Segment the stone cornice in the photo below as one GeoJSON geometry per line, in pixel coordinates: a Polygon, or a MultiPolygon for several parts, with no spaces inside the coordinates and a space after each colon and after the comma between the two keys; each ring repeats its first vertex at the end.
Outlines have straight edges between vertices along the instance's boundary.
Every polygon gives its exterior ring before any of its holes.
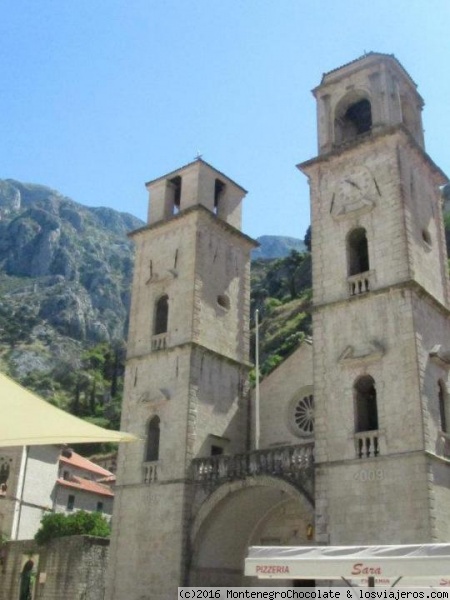
{"type": "Polygon", "coordinates": [[[161,355],[168,352],[172,352],[178,349],[192,348],[196,350],[199,350],[211,355],[219,358],[231,364],[239,366],[249,370],[254,366],[251,362],[245,361],[241,361],[215,351],[194,341],[190,341],[168,347],[163,350],[151,351],[145,352],[141,354],[128,355],[126,359],[127,364],[133,361],[139,361],[144,360],[151,356],[161,355]]]}
{"type": "Polygon", "coordinates": [[[335,147],[329,152],[325,153],[296,165],[299,170],[308,175],[309,167],[329,162],[339,156],[349,153],[353,150],[361,148],[363,144],[367,145],[375,143],[384,137],[391,136],[398,134],[403,135],[409,146],[418,154],[423,158],[439,180],[438,184],[443,185],[449,182],[449,178],[446,175],[434,162],[431,158],[421,147],[405,127],[404,125],[398,124],[365,133],[352,140],[335,147]]]}
{"type": "Polygon", "coordinates": [[[154,223],[146,225],[138,229],[128,233],[128,237],[133,238],[150,231],[173,225],[176,222],[176,228],[180,226],[179,220],[191,214],[198,213],[203,215],[210,220],[211,224],[218,226],[229,233],[239,238],[242,242],[246,243],[252,247],[258,247],[259,243],[255,240],[230,224],[214,215],[212,212],[202,205],[196,204],[185,209],[167,219],[163,219],[154,223]]]}
{"type": "Polygon", "coordinates": [[[392,290],[403,290],[408,289],[416,293],[419,297],[424,298],[431,304],[444,316],[448,318],[450,317],[450,309],[445,306],[417,282],[413,280],[408,280],[379,288],[366,293],[319,304],[312,305],[312,312],[318,312],[330,306],[335,306],[344,305],[351,302],[363,301],[377,295],[388,293],[392,290]]]}

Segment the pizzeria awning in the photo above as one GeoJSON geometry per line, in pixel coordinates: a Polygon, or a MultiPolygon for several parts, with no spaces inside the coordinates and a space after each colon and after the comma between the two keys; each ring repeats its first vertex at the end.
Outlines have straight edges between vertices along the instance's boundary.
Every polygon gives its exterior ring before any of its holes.
{"type": "Polygon", "coordinates": [[[389,585],[400,578],[399,585],[450,585],[450,544],[359,546],[318,546],[296,547],[250,547],[248,556],[245,560],[245,575],[254,576],[259,578],[332,580],[344,578],[349,581],[363,581],[371,577],[375,577],[375,583],[389,585]]]}
{"type": "Polygon", "coordinates": [[[108,430],[89,423],[55,407],[20,385],[4,374],[0,372],[0,447],[13,446],[64,444],[92,442],[128,442],[138,440],[135,436],[125,432],[108,430]]]}

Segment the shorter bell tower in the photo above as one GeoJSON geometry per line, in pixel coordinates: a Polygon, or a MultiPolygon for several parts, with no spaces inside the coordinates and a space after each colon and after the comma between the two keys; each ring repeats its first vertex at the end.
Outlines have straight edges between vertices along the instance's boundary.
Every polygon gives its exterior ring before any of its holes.
{"type": "Polygon", "coordinates": [[[190,492],[190,466],[193,458],[223,453],[238,453],[246,450],[248,434],[246,396],[248,374],[250,253],[255,243],[241,232],[241,207],[245,190],[203,160],[199,159],[175,171],[146,184],[150,196],[148,225],[131,235],[136,245],[122,419],[122,428],[137,435],[141,442],[121,446],[119,454],[118,481],[113,520],[108,596],[112,600],[170,599],[176,595],[177,586],[185,584],[189,558],[186,545],[190,492]]]}

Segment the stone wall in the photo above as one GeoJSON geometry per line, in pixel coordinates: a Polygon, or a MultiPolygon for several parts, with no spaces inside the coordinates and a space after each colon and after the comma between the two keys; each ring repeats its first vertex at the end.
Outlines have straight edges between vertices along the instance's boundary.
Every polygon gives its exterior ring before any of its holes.
{"type": "Polygon", "coordinates": [[[109,546],[109,539],[86,536],[73,536],[54,540],[45,546],[39,546],[32,540],[13,542],[6,544],[5,558],[0,566],[1,580],[0,593],[0,600],[15,600],[19,597],[20,573],[24,563],[31,557],[35,564],[36,575],[33,600],[101,600],[105,599],[105,577],[109,546]]]}
{"type": "MultiPolygon", "coordinates": [[[[314,437],[302,433],[295,420],[295,410],[304,395],[312,394],[313,390],[312,355],[312,345],[308,342],[304,342],[297,350],[262,381],[260,387],[260,448],[310,442],[314,437]]],[[[255,391],[252,395],[252,406],[253,416],[255,413],[255,391]]],[[[253,418],[251,431],[253,439],[255,434],[255,426],[253,418]]]]}

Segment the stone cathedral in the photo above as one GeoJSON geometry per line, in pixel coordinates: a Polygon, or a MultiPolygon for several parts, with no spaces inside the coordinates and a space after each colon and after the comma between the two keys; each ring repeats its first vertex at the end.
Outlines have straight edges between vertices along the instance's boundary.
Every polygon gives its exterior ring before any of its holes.
{"type": "MultiPolygon", "coordinates": [[[[150,195],[148,225],[132,234],[136,246],[122,428],[141,437],[141,443],[122,445],[120,451],[107,598],[111,600],[170,600],[179,585],[226,586],[265,585],[243,575],[243,562],[250,545],[272,545],[421,543],[450,540],[450,407],[447,387],[450,364],[449,282],[440,190],[449,180],[425,152],[421,114],[423,102],[411,77],[392,55],[370,53],[324,75],[313,93],[317,103],[318,156],[297,166],[310,182],[313,273],[313,342],[306,341],[261,384],[260,448],[254,449],[254,407],[248,385],[249,355],[249,285],[250,253],[255,243],[241,231],[241,210],[245,189],[201,159],[146,184],[150,195]]],[[[271,585],[294,586],[295,581],[270,581],[271,585]]]]}

